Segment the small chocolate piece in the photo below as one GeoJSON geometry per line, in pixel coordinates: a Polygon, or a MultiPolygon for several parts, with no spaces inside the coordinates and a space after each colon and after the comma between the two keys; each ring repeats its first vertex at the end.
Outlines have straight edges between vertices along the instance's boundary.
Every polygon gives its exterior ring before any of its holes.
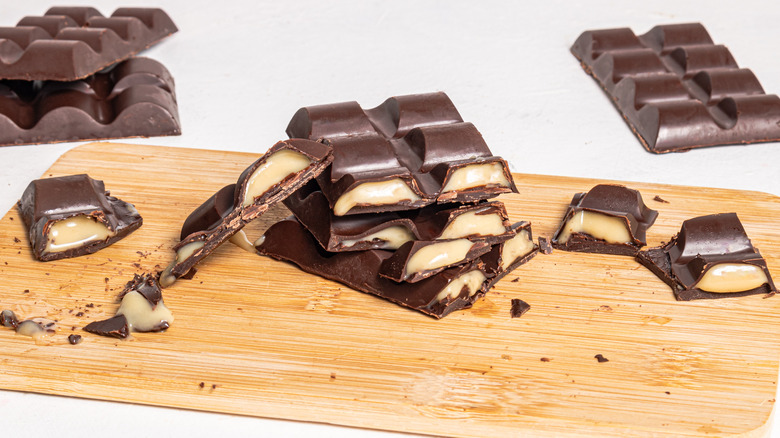
{"type": "Polygon", "coordinates": [[[0,324],[5,327],[15,329],[19,326],[19,321],[15,313],[11,310],[6,309],[0,312],[0,324]]]}
{"type": "Polygon", "coordinates": [[[655,195],[653,199],[654,201],[662,203],[668,203],[670,202],[666,200],[657,195],[655,195]]]}
{"type": "Polygon", "coordinates": [[[81,343],[83,339],[81,335],[76,334],[72,334],[68,336],[68,341],[71,345],[75,345],[81,343]]]}
{"type": "Polygon", "coordinates": [[[161,289],[156,276],[147,273],[143,275],[135,274],[133,280],[129,281],[120,295],[122,301],[116,314],[125,316],[129,330],[139,332],[159,332],[167,330],[174,321],[173,315],[163,302],[161,289]]]}
{"type": "Polygon", "coordinates": [[[646,231],[654,222],[659,212],[646,207],[639,192],[619,185],[600,184],[594,187],[587,193],[579,193],[575,194],[552,241],[553,247],[560,250],[634,256],[642,246],[646,245],[646,231]]]}
{"type": "Polygon", "coordinates": [[[531,307],[529,304],[521,299],[512,299],[511,302],[511,313],[510,311],[511,318],[516,318],[520,317],[526,313],[531,307]]]}
{"type": "Polygon", "coordinates": [[[130,330],[126,317],[123,315],[118,315],[105,320],[95,321],[87,325],[82,329],[88,332],[99,335],[124,339],[129,336],[130,330]]]}
{"type": "Polygon", "coordinates": [[[333,159],[331,148],[321,143],[303,139],[293,139],[278,142],[261,157],[243,171],[236,184],[223,188],[199,207],[185,220],[181,235],[187,234],[174,248],[177,257],[172,263],[160,276],[160,284],[165,287],[174,283],[176,279],[187,275],[197,263],[206,257],[220,245],[235,235],[248,223],[265,213],[269,208],[287,197],[329,166],[333,159]],[[233,206],[227,206],[232,192],[233,206]]]}
{"type": "Polygon", "coordinates": [[[404,282],[414,283],[429,277],[448,268],[471,261],[491,250],[491,245],[483,241],[477,241],[473,242],[467,239],[458,239],[454,240],[410,241],[403,245],[383,262],[378,273],[382,277],[398,282],[404,282]]]}
{"type": "Polygon", "coordinates": [[[749,69],[740,69],[726,47],[714,44],[706,29],[698,23],[657,26],[644,35],[637,36],[628,28],[585,31],[570,49],[587,73],[594,77],[610,97],[646,150],[653,153],[679,152],[701,147],[732,144],[742,144],[780,140],[780,98],[776,95],[766,95],[755,75],[749,69]]]}
{"type": "Polygon", "coordinates": [[[72,81],[86,77],[135,54],[177,31],[175,24],[163,10],[155,8],[119,8],[108,18],[92,7],[52,7],[42,16],[28,16],[21,19],[15,27],[0,27],[0,45],[3,55],[0,59],[0,79],[72,81]]]}
{"type": "Polygon", "coordinates": [[[699,217],[687,220],[682,224],[681,231],[666,245],[640,252],[636,259],[658,276],[671,287],[677,299],[683,301],[744,296],[758,294],[773,294],[777,292],[765,261],[750,241],[736,213],[724,213],[699,217]]]}
{"type": "Polygon", "coordinates": [[[553,252],[553,248],[551,244],[549,239],[546,237],[542,236],[538,237],[538,242],[539,248],[541,253],[547,255],[551,254],[553,252]]]}
{"type": "Polygon", "coordinates": [[[149,273],[142,274],[144,275],[135,274],[132,280],[125,284],[123,291],[119,295],[120,299],[124,298],[126,294],[133,291],[137,292],[141,295],[148,301],[150,305],[155,306],[162,300],[162,293],[157,277],[149,273]]]}
{"type": "Polygon", "coordinates": [[[597,359],[598,363],[604,363],[609,361],[609,359],[608,359],[601,354],[597,354],[593,357],[596,359],[597,359]]]}
{"type": "Polygon", "coordinates": [[[93,139],[106,139],[143,136],[180,135],[181,131],[173,79],[167,69],[156,61],[146,58],[132,58],[97,74],[75,82],[40,81],[30,82],[7,80],[0,80],[0,145],[34,144],[93,139]]]}
{"type": "Polygon", "coordinates": [[[333,147],[334,161],[330,168],[316,178],[335,216],[415,209],[434,203],[478,201],[516,190],[508,165],[503,159],[493,156],[479,132],[472,124],[464,122],[445,93],[428,94],[392,97],[375,109],[364,110],[355,102],[350,102],[301,108],[290,122],[286,132],[292,138],[324,139],[333,147]]]}
{"type": "Polygon", "coordinates": [[[28,230],[28,234],[32,249],[36,258],[42,261],[47,261],[90,254],[108,246],[128,235],[142,225],[142,219],[133,205],[111,196],[106,190],[102,181],[93,179],[85,174],[35,180],[28,185],[18,204],[18,208],[28,230]]]}

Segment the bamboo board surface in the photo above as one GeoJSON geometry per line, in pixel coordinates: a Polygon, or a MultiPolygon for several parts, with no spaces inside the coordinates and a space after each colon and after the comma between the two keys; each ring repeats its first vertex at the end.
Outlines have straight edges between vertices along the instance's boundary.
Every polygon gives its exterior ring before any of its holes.
{"type": "MultiPolygon", "coordinates": [[[[0,328],[0,388],[81,397],[428,434],[460,436],[763,436],[773,410],[780,355],[780,298],[753,297],[676,303],[669,288],[631,258],[561,252],[539,256],[509,275],[471,309],[457,312],[440,321],[305,273],[290,265],[248,253],[226,244],[200,266],[196,276],[164,291],[165,302],[174,312],[175,322],[165,334],[137,334],[127,342],[80,332],[86,323],[114,315],[117,294],[133,274],[160,269],[168,263],[184,217],[217,189],[235,181],[242,170],[259,156],[254,154],[92,142],[65,153],[44,176],[84,173],[103,180],[113,195],[137,205],[145,224],[129,237],[93,255],[47,263],[33,260],[19,215],[14,207],[0,221],[0,306],[13,310],[22,318],[45,316],[59,321],[60,331],[40,343],[0,328]],[[517,320],[509,317],[512,297],[530,302],[532,310],[517,320]],[[83,343],[73,346],[65,340],[70,332],[84,335],[83,343]],[[610,360],[599,364],[596,353],[610,360]]],[[[684,219],[705,214],[736,211],[776,277],[780,274],[780,198],[756,192],[631,183],[661,215],[647,234],[650,247],[670,239],[684,219]],[[669,203],[652,201],[657,194],[669,203]]],[[[502,196],[512,220],[531,220],[535,236],[551,236],[572,195],[603,181],[563,177],[515,174],[519,194],[502,196]]],[[[258,238],[264,228],[288,214],[279,206],[247,229],[250,239],[258,238]]]]}

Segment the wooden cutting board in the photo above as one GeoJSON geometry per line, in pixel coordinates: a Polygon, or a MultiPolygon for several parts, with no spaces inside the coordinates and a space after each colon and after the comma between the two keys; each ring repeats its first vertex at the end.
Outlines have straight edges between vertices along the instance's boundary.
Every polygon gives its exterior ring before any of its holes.
{"type": "MultiPolygon", "coordinates": [[[[60,331],[40,343],[0,328],[0,387],[6,389],[429,434],[461,436],[656,436],[765,435],[773,408],[780,355],[780,298],[753,297],[677,303],[668,287],[629,257],[558,252],[537,257],[508,276],[470,310],[458,312],[440,321],[299,271],[296,267],[226,245],[202,264],[196,276],[164,291],[165,302],[175,313],[175,324],[163,334],[136,334],[133,340],[121,341],[81,332],[80,326],[115,314],[117,294],[132,275],[167,265],[183,218],[212,193],[234,180],[259,154],[102,143],[91,143],[65,153],[44,176],[84,173],[105,181],[112,194],[134,204],[145,218],[143,227],[120,242],[91,256],[46,263],[33,260],[19,215],[14,208],[0,220],[0,304],[24,318],[42,316],[59,320],[60,331]],[[521,319],[510,319],[510,299],[521,298],[533,306],[521,319]],[[69,345],[65,337],[72,332],[85,336],[81,345],[69,345]],[[601,354],[610,361],[599,363],[594,355],[601,354]]],[[[668,240],[688,217],[735,210],[777,279],[780,275],[780,198],[763,193],[636,183],[630,183],[660,215],[647,236],[650,246],[668,240]],[[669,203],[652,200],[657,195],[669,203]]],[[[501,197],[514,220],[531,220],[535,235],[551,236],[572,195],[603,181],[562,177],[515,174],[519,193],[501,197]]],[[[288,214],[279,206],[249,228],[250,238],[258,238],[264,228],[288,214]]]]}

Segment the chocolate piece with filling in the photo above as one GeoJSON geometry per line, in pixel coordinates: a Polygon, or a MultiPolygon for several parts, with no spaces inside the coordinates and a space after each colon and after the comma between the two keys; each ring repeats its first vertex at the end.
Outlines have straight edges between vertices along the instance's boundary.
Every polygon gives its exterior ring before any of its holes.
{"type": "Polygon", "coordinates": [[[520,317],[526,313],[531,307],[529,304],[521,299],[511,299],[511,310],[510,312],[511,318],[516,318],[520,317]]]}
{"type": "Polygon", "coordinates": [[[90,323],[83,328],[83,330],[98,335],[118,338],[123,339],[128,338],[130,331],[126,317],[123,315],[118,315],[105,320],[95,321],[90,323]]]}
{"type": "Polygon", "coordinates": [[[142,218],[132,204],[123,201],[109,195],[102,181],[93,179],[84,174],[34,180],[28,185],[18,204],[19,211],[28,229],[28,235],[34,255],[38,260],[47,261],[90,254],[110,245],[128,235],[142,225],[142,218]]]}
{"type": "Polygon", "coordinates": [[[624,255],[635,255],[641,247],[646,244],[646,231],[655,222],[658,212],[646,207],[639,192],[619,185],[600,184],[594,187],[589,192],[575,194],[552,241],[553,248],[570,251],[624,255]]]}
{"type": "Polygon", "coordinates": [[[243,171],[235,185],[228,186],[220,190],[192,213],[185,221],[182,231],[183,238],[174,248],[177,257],[172,263],[160,276],[160,283],[164,288],[174,283],[177,278],[184,276],[199,262],[207,256],[220,245],[241,231],[244,226],[264,213],[273,205],[287,197],[321,172],[332,162],[331,148],[323,143],[302,139],[293,139],[276,143],[261,157],[243,171]],[[228,203],[232,196],[232,205],[228,203]]]}
{"type": "Polygon", "coordinates": [[[156,8],[117,8],[110,17],[105,17],[93,7],[52,7],[42,16],[28,16],[21,19],[15,27],[1,27],[0,33],[0,79],[73,81],[89,76],[150,46],[177,31],[177,27],[163,10],[156,8]]]}
{"type": "Polygon", "coordinates": [[[699,23],[656,26],[646,34],[637,36],[628,28],[585,31],[570,49],[587,73],[593,76],[610,97],[646,150],[653,153],[679,152],[707,146],[775,141],[780,140],[780,98],[776,95],[767,95],[750,69],[740,69],[728,49],[721,45],[715,45],[705,28],[699,23]]]}
{"type": "Polygon", "coordinates": [[[736,213],[725,213],[698,217],[684,221],[679,233],[666,245],[640,252],[637,256],[637,260],[657,275],[672,288],[677,299],[683,301],[744,296],[756,294],[773,294],[777,292],[765,261],[750,241],[736,213]]]}
{"type": "Polygon", "coordinates": [[[173,315],[163,302],[162,293],[157,277],[149,273],[141,275],[135,274],[133,279],[128,282],[120,295],[121,303],[116,315],[124,315],[130,330],[138,332],[159,332],[167,330],[174,321],[173,315]]]}
{"type": "Polygon", "coordinates": [[[104,139],[141,136],[180,135],[181,131],[173,78],[165,67],[153,60],[146,58],[132,58],[107,70],[74,82],[0,80],[0,145],[31,144],[93,139],[104,139]]]}
{"type": "Polygon", "coordinates": [[[292,138],[325,139],[334,149],[334,164],[319,176],[317,180],[335,215],[340,216],[352,214],[416,209],[433,203],[472,202],[485,199],[516,190],[508,165],[503,159],[493,156],[478,130],[471,123],[464,123],[451,101],[444,93],[392,97],[376,108],[364,111],[356,102],[350,102],[301,108],[290,122],[286,133],[292,138]]]}
{"type": "Polygon", "coordinates": [[[453,239],[455,240],[411,241],[404,244],[387,259],[382,264],[378,273],[382,277],[398,282],[404,282],[415,283],[448,268],[468,262],[490,251],[491,245],[483,241],[473,241],[466,239],[453,239]]]}
{"type": "Polygon", "coordinates": [[[516,233],[513,237],[503,242],[493,245],[491,251],[481,257],[491,278],[488,289],[496,283],[516,268],[526,263],[534,257],[539,251],[539,246],[534,244],[531,227],[531,223],[527,221],[522,221],[512,225],[512,230],[516,233]]]}

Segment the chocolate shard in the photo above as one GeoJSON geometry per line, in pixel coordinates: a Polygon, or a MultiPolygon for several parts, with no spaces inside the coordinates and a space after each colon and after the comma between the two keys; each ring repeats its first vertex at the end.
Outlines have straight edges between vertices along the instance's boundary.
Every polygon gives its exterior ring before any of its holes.
{"type": "Polygon", "coordinates": [[[160,284],[164,287],[171,285],[176,279],[187,275],[197,264],[219,246],[240,231],[244,226],[264,213],[272,206],[290,195],[329,166],[333,159],[331,148],[325,144],[304,139],[293,139],[276,143],[262,156],[243,171],[234,187],[228,186],[222,189],[194,211],[184,222],[181,241],[174,247],[176,258],[172,263],[160,276],[160,284]],[[228,205],[232,190],[232,206],[228,205]]]}
{"type": "Polygon", "coordinates": [[[0,46],[2,50],[0,57],[0,79],[74,81],[92,75],[109,66],[128,58],[177,31],[175,24],[163,10],[155,8],[119,8],[108,18],[92,7],[52,7],[42,16],[28,16],[21,19],[15,27],[0,27],[0,46]]]}
{"type": "Polygon", "coordinates": [[[474,202],[516,190],[508,165],[503,159],[493,156],[479,132],[472,124],[463,122],[449,98],[443,93],[393,97],[377,108],[364,110],[354,102],[306,107],[299,110],[288,125],[287,133],[292,138],[324,139],[334,148],[334,164],[316,179],[336,216],[416,209],[434,203],[461,202],[474,202]]]}
{"type": "Polygon", "coordinates": [[[552,241],[553,248],[569,251],[635,256],[639,249],[646,244],[646,231],[656,220],[658,212],[647,207],[638,191],[618,185],[601,184],[594,187],[588,192],[575,194],[552,241]]]}
{"type": "Polygon", "coordinates": [[[698,23],[657,26],[644,35],[637,36],[628,28],[585,31],[570,49],[587,73],[593,76],[610,97],[646,150],[653,153],[679,152],[701,147],[732,144],[742,144],[780,140],[780,98],[776,95],[767,95],[752,72],[739,67],[726,47],[714,44],[706,29],[698,23]]]}
{"type": "Polygon", "coordinates": [[[156,275],[149,273],[142,274],[144,275],[135,274],[132,280],[129,281],[125,286],[119,297],[121,299],[128,293],[132,291],[138,292],[140,294],[147,300],[152,307],[156,306],[162,299],[162,292],[156,275]]]}
{"type": "Polygon", "coordinates": [[[551,254],[553,252],[553,248],[551,243],[549,239],[546,237],[542,236],[538,237],[538,243],[540,250],[541,253],[547,255],[551,254]]]}
{"type": "Polygon", "coordinates": [[[511,308],[510,312],[511,318],[518,318],[525,314],[531,307],[529,304],[521,299],[511,299],[511,308]]]}
{"type": "Polygon", "coordinates": [[[28,230],[28,234],[34,256],[41,261],[48,261],[94,253],[125,237],[142,225],[142,218],[133,205],[111,196],[105,189],[103,181],[93,179],[85,174],[41,179],[32,181],[23,194],[18,206],[22,218],[28,230]]]}
{"type": "Polygon", "coordinates": [[[167,69],[156,61],[146,58],[132,58],[95,75],[73,82],[0,80],[0,145],[31,144],[92,139],[104,139],[142,136],[179,135],[181,131],[173,79],[167,69]]]}
{"type": "Polygon", "coordinates": [[[466,239],[453,239],[455,240],[411,241],[403,245],[390,257],[383,262],[378,273],[382,277],[398,282],[404,282],[415,283],[431,276],[448,268],[466,263],[475,259],[491,250],[491,245],[484,241],[473,241],[466,239]]]}
{"type": "Polygon", "coordinates": [[[640,252],[636,259],[673,288],[676,298],[681,301],[747,296],[757,294],[775,294],[777,290],[773,282],[766,263],[748,237],[742,224],[735,213],[723,213],[692,218],[684,222],[679,233],[666,245],[640,252]]]}
{"type": "Polygon", "coordinates": [[[113,317],[105,320],[91,322],[83,328],[83,330],[98,335],[123,339],[127,338],[129,336],[130,330],[126,319],[124,315],[117,315],[113,317]]]}

